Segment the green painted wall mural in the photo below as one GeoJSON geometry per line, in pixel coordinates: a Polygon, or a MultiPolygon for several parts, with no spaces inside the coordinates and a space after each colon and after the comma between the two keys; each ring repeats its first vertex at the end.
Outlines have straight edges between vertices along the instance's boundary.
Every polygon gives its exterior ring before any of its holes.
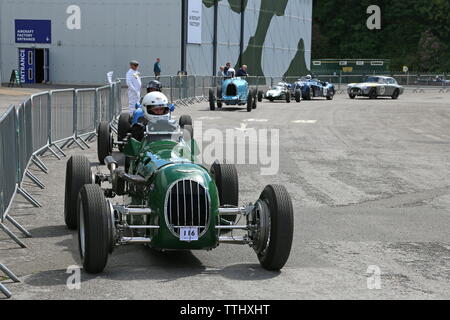
{"type": "MultiPolygon", "coordinates": [[[[309,13],[312,6],[312,2],[299,4],[298,0],[260,0],[260,4],[258,0],[217,0],[217,3],[227,1],[229,6],[234,13],[241,13],[251,5],[250,10],[257,10],[257,21],[250,23],[246,20],[245,26],[254,25],[254,30],[246,32],[252,32],[250,37],[247,33],[244,47],[244,51],[235,62],[235,67],[240,68],[239,61],[249,66],[249,73],[253,76],[265,76],[265,71],[268,63],[281,62],[279,61],[269,62],[266,57],[267,49],[273,49],[274,60],[285,59],[280,63],[274,64],[272,69],[285,69],[276,71],[277,75],[292,76],[299,76],[308,73],[309,68],[308,63],[310,59],[309,55],[311,43],[311,23],[298,18],[301,14],[309,13]],[[281,33],[279,29],[288,29],[287,25],[291,26],[292,20],[288,21],[294,17],[301,25],[297,27],[301,31],[297,34],[300,38],[291,35],[289,30],[282,36],[291,37],[294,42],[288,45],[289,54],[283,54],[283,50],[282,39],[278,40],[273,34],[281,33]],[[274,23],[274,17],[283,17],[286,16],[286,22],[280,22],[278,19],[276,26],[274,23]],[[297,43],[297,48],[292,46],[297,43]],[[260,8],[255,8],[258,4],[260,8]],[[295,12],[290,11],[295,8],[295,12]],[[269,38],[267,34],[272,34],[269,38]],[[286,10],[289,6],[290,10],[286,10]]],[[[218,39],[219,43],[225,43],[231,39],[234,41],[239,41],[240,33],[229,35],[230,39],[218,39]]],[[[207,9],[214,7],[215,0],[203,0],[203,3],[207,9]]],[[[244,19],[254,19],[255,15],[246,14],[244,19]]],[[[305,17],[309,20],[312,17],[309,15],[305,17]]],[[[267,76],[272,76],[276,74],[268,74],[267,76]]],[[[218,10],[223,10],[223,5],[218,10]]]]}

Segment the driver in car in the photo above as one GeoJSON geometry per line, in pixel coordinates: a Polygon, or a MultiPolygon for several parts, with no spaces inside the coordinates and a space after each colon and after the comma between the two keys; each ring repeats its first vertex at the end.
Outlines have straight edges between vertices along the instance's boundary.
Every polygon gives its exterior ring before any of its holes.
{"type": "Polygon", "coordinates": [[[177,128],[173,124],[169,122],[170,118],[170,112],[173,111],[167,97],[162,93],[158,91],[152,91],[145,95],[142,100],[142,107],[135,112],[135,116],[133,120],[133,124],[131,129],[132,137],[139,141],[143,140],[146,126],[150,123],[150,130],[159,131],[173,131],[177,128]]]}

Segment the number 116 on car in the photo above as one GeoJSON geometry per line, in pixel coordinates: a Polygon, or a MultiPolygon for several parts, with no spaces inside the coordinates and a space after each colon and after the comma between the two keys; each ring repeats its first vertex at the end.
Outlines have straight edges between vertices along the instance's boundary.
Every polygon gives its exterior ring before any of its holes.
{"type": "Polygon", "coordinates": [[[196,227],[182,227],[184,228],[180,228],[180,240],[183,241],[197,241],[198,239],[198,228],[196,227]]]}

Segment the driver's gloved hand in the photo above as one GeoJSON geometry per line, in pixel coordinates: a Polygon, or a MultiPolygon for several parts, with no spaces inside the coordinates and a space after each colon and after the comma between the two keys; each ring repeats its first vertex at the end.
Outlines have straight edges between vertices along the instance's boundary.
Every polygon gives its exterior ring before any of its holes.
{"type": "Polygon", "coordinates": [[[136,123],[131,127],[130,131],[133,138],[139,141],[142,141],[144,137],[145,133],[145,127],[146,127],[143,123],[139,122],[137,123],[136,123]]]}

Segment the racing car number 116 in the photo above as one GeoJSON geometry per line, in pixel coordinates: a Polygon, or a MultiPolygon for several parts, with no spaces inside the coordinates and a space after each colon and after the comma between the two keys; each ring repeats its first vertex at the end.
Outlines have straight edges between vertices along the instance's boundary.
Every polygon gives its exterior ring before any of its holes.
{"type": "Polygon", "coordinates": [[[180,229],[180,241],[197,241],[198,239],[198,228],[194,227],[183,227],[181,228],[180,229]]]}

